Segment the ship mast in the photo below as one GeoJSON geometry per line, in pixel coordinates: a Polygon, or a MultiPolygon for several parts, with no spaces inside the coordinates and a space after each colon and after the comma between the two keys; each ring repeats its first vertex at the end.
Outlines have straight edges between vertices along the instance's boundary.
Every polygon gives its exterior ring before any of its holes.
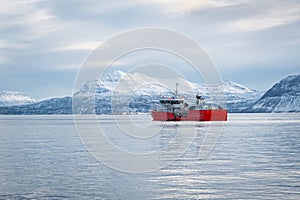
{"type": "Polygon", "coordinates": [[[175,96],[176,99],[178,96],[178,85],[179,85],[177,81],[176,85],[175,96]]]}

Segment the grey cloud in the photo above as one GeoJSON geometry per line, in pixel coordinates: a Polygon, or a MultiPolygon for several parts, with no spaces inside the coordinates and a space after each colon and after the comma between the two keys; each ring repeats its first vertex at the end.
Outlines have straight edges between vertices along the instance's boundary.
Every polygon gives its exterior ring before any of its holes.
{"type": "MultiPolygon", "coordinates": [[[[101,42],[119,33],[135,28],[152,26],[171,29],[182,33],[193,39],[206,49],[219,68],[225,79],[231,79],[235,81],[244,83],[257,89],[264,90],[278,78],[281,73],[296,73],[300,62],[298,54],[300,48],[298,43],[300,36],[300,21],[296,19],[288,21],[289,17],[284,23],[276,25],[278,15],[275,11],[282,9],[291,9],[298,6],[298,1],[230,1],[229,6],[211,6],[192,9],[182,15],[169,12],[168,5],[162,4],[152,0],[146,1],[103,1],[91,0],[87,1],[75,0],[55,0],[51,1],[37,1],[31,4],[21,5],[12,4],[2,8],[0,18],[0,37],[3,44],[0,49],[0,89],[13,90],[25,90],[35,95],[44,96],[40,88],[67,88],[63,91],[71,90],[73,80],[76,73],[76,67],[71,66],[79,66],[90,52],[89,48],[66,48],[62,51],[63,47],[70,47],[82,44],[101,42]],[[246,25],[251,20],[256,20],[263,16],[274,24],[263,28],[259,28],[252,31],[239,30],[237,24],[241,23],[246,25]],[[267,71],[270,73],[266,77],[256,78],[267,71]],[[273,14],[277,18],[272,21],[273,14]],[[67,78],[57,78],[63,76],[67,78]]],[[[170,60],[169,65],[183,65],[183,63],[175,63],[170,60]]],[[[55,96],[55,89],[52,89],[52,95],[55,96]]],[[[164,58],[158,56],[157,61],[164,58]]],[[[297,11],[293,14],[297,16],[297,11]]]]}

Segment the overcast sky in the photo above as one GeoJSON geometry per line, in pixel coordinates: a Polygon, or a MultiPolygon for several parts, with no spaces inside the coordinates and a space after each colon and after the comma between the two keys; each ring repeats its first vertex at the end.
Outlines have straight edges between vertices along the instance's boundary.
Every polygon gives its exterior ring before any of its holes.
{"type": "Polygon", "coordinates": [[[0,0],[0,90],[9,90],[23,92],[37,99],[62,96],[72,94],[72,90],[77,71],[92,50],[106,40],[121,32],[144,27],[158,27],[170,29],[186,35],[204,47],[211,58],[217,66],[224,80],[228,79],[242,84],[248,87],[262,91],[266,90],[276,82],[288,75],[300,73],[300,1],[248,0],[141,0],[102,1],[96,0],[0,0]]]}

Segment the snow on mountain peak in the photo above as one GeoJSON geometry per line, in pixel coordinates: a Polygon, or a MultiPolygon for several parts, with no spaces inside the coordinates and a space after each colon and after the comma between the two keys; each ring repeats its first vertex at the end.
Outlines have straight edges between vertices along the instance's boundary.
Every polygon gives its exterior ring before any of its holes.
{"type": "MultiPolygon", "coordinates": [[[[123,94],[122,89],[127,90],[131,88],[133,90],[138,87],[140,88],[144,87],[143,91],[144,90],[151,91],[156,93],[160,91],[165,87],[164,91],[165,90],[169,90],[175,89],[175,83],[179,81],[179,90],[185,90],[181,92],[188,93],[192,93],[193,90],[199,93],[204,93],[201,95],[208,95],[207,93],[209,92],[206,84],[193,83],[187,80],[183,79],[179,77],[178,78],[162,79],[151,77],[145,74],[135,72],[133,73],[126,73],[120,70],[116,70],[105,74],[98,80],[88,80],[83,86],[80,90],[79,93],[87,95],[87,94],[92,95],[91,94],[111,91],[116,89],[123,94]]],[[[256,96],[257,91],[246,87],[232,81],[227,80],[223,82],[223,86],[225,94],[243,95],[252,94],[256,94],[252,97],[256,96]]]]}
{"type": "Polygon", "coordinates": [[[258,102],[256,102],[252,109],[255,112],[299,112],[300,110],[300,73],[299,75],[295,75],[289,76],[283,79],[274,85],[266,92],[258,102]]]}
{"type": "Polygon", "coordinates": [[[225,92],[242,93],[256,92],[255,90],[248,88],[242,85],[232,81],[227,80],[223,82],[224,87],[225,91],[225,92]]]}
{"type": "Polygon", "coordinates": [[[101,78],[102,81],[109,82],[118,82],[122,77],[126,75],[126,73],[120,70],[113,70],[115,71],[105,72],[101,78]]]}
{"type": "Polygon", "coordinates": [[[30,104],[35,102],[35,100],[24,94],[19,92],[11,91],[1,91],[0,94],[0,106],[12,106],[19,105],[30,104]]]}
{"type": "MultiPolygon", "coordinates": [[[[113,101],[122,110],[122,105],[129,101],[130,102],[145,108],[150,108],[152,104],[156,102],[163,95],[171,96],[175,94],[175,84],[179,83],[178,91],[185,99],[187,103],[194,103],[195,99],[195,94],[198,94],[204,97],[209,104],[211,95],[207,84],[195,83],[189,81],[181,77],[171,77],[168,79],[155,78],[142,73],[136,72],[126,73],[122,71],[112,71],[104,73],[102,77],[98,80],[91,80],[86,82],[82,87],[74,96],[81,98],[86,103],[81,103],[81,105],[87,105],[91,102],[87,99],[92,99],[96,100],[96,104],[101,108],[101,112],[109,112],[111,102],[113,101]]],[[[222,85],[226,99],[227,107],[235,111],[239,111],[242,103],[243,109],[250,104],[254,103],[261,95],[261,93],[231,81],[225,81],[222,85]]]]}

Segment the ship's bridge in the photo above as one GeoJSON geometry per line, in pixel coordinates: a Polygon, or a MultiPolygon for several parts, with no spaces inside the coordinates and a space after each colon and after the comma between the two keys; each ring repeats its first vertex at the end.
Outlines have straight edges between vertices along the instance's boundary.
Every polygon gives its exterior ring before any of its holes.
{"type": "Polygon", "coordinates": [[[160,102],[162,104],[182,104],[184,101],[184,99],[173,99],[169,98],[171,99],[161,99],[160,102]]]}

